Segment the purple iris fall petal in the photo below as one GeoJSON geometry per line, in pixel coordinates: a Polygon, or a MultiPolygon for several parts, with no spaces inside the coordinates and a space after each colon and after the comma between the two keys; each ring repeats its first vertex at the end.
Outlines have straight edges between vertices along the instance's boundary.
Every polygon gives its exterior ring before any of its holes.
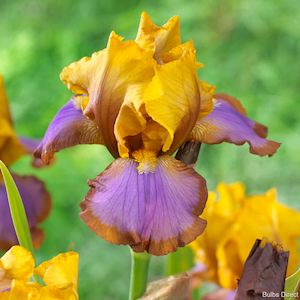
{"type": "Polygon", "coordinates": [[[248,118],[245,114],[245,112],[239,101],[230,96],[221,94],[219,95],[215,95],[214,107],[212,112],[198,121],[192,134],[193,138],[207,144],[216,144],[224,141],[238,145],[241,145],[247,142],[250,146],[250,152],[261,156],[268,155],[270,156],[274,154],[281,144],[266,139],[267,133],[267,128],[264,126],[248,118]]]}
{"type": "Polygon", "coordinates": [[[37,158],[41,158],[45,163],[49,163],[53,157],[54,153],[62,149],[80,144],[101,144],[101,137],[98,129],[94,122],[83,115],[82,110],[74,105],[73,101],[71,99],[66,105],[61,108],[50,124],[41,143],[36,150],[34,154],[37,158]]]}
{"type": "Polygon", "coordinates": [[[183,246],[195,239],[205,228],[207,222],[199,218],[204,208],[207,197],[206,181],[191,168],[179,161],[169,156],[163,156],[158,159],[155,172],[140,174],[137,169],[138,164],[132,159],[118,159],[114,162],[102,173],[96,179],[89,182],[90,190],[81,206],[83,211],[81,216],[88,226],[107,241],[118,244],[128,244],[136,251],[146,251],[155,255],[163,255],[176,250],[177,247],[183,246]]]}
{"type": "MultiPolygon", "coordinates": [[[[42,230],[38,226],[48,215],[50,211],[51,205],[50,195],[47,191],[43,182],[32,176],[20,176],[13,174],[13,177],[18,188],[23,202],[32,236],[34,247],[39,247],[43,240],[44,235],[42,230]]],[[[0,180],[0,249],[6,250],[18,243],[11,217],[5,186],[0,180]]]]}

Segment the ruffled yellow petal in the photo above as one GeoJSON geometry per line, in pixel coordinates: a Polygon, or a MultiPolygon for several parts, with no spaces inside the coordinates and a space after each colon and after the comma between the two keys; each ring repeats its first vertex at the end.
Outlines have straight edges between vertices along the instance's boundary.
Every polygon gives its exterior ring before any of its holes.
{"type": "Polygon", "coordinates": [[[12,283],[10,292],[7,293],[8,297],[7,299],[14,300],[56,300],[52,298],[51,299],[43,298],[42,299],[41,294],[40,292],[42,288],[41,284],[30,282],[24,283],[24,281],[17,280],[13,280],[12,283]]]}
{"type": "Polygon", "coordinates": [[[66,295],[70,295],[77,298],[67,298],[70,299],[77,299],[78,273],[78,263],[79,257],[76,252],[69,252],[60,254],[52,259],[41,264],[35,269],[35,273],[41,276],[46,285],[51,291],[54,294],[58,294],[62,293],[66,295]]]}
{"type": "Polygon", "coordinates": [[[11,125],[12,121],[9,109],[8,103],[7,96],[5,91],[4,82],[3,76],[0,75],[0,119],[4,119],[8,121],[11,125]]]}
{"type": "Polygon", "coordinates": [[[175,16],[169,19],[164,25],[160,27],[154,24],[151,19],[147,13],[143,12],[141,16],[139,27],[136,39],[136,42],[142,47],[147,50],[151,51],[158,62],[161,62],[161,54],[167,52],[181,43],[180,38],[180,20],[178,16],[175,16]]]}
{"type": "Polygon", "coordinates": [[[216,201],[214,204],[214,214],[218,214],[220,216],[225,218],[226,217],[231,218],[229,217],[234,216],[234,214],[239,212],[239,210],[243,207],[245,199],[245,186],[241,183],[239,182],[231,184],[219,183],[216,189],[221,201],[216,201]]]}
{"type": "Polygon", "coordinates": [[[0,267],[0,271],[4,274],[2,278],[10,279],[27,280],[32,276],[34,268],[34,260],[31,253],[23,247],[19,246],[14,246],[2,256],[0,260],[1,264],[0,267]]]}
{"type": "Polygon", "coordinates": [[[8,103],[5,91],[3,78],[0,74],[0,129],[1,127],[0,134],[0,158],[6,165],[10,165],[15,161],[22,155],[26,152],[17,137],[13,129],[11,115],[10,115],[8,103]]]}
{"type": "Polygon", "coordinates": [[[10,300],[10,292],[6,291],[7,292],[0,292],[0,300],[10,300]]]}
{"type": "Polygon", "coordinates": [[[198,119],[202,118],[212,112],[214,104],[213,101],[213,96],[215,92],[216,88],[216,87],[204,81],[200,80],[198,81],[200,91],[201,99],[200,111],[198,119]]]}
{"type": "MultiPolygon", "coordinates": [[[[180,44],[173,48],[167,52],[165,52],[161,53],[160,57],[161,63],[167,63],[176,60],[180,59],[186,50],[187,51],[196,52],[193,41],[191,39],[190,41],[180,44]]],[[[198,68],[202,68],[205,66],[200,62],[196,62],[197,69],[198,68]]]]}
{"type": "Polygon", "coordinates": [[[1,127],[0,136],[0,158],[5,164],[9,166],[24,154],[25,154],[25,151],[22,145],[16,135],[8,120],[0,118],[0,129],[1,127]]]}
{"type": "MultiPolygon", "coordinates": [[[[237,280],[242,273],[244,263],[245,259],[240,253],[240,245],[233,239],[226,240],[221,238],[220,244],[218,246],[216,250],[217,264],[217,273],[216,271],[217,278],[217,282],[223,287],[229,289],[235,289],[237,284],[237,280]]],[[[250,250],[248,248],[248,255],[250,250]]],[[[249,248],[251,249],[252,244],[249,248]]]]}
{"type": "Polygon", "coordinates": [[[143,147],[148,150],[153,152],[158,153],[160,152],[164,144],[164,143],[168,137],[168,132],[163,126],[152,120],[149,120],[147,123],[145,128],[142,134],[143,147]]]}
{"type": "MultiPolygon", "coordinates": [[[[213,192],[210,192],[203,216],[208,222],[208,226],[202,235],[196,241],[191,244],[196,254],[197,260],[207,266],[208,274],[208,278],[218,283],[220,281],[219,272],[220,265],[224,260],[222,257],[218,258],[216,254],[218,245],[222,242],[222,238],[226,233],[230,225],[235,221],[236,215],[242,203],[244,194],[244,187],[242,183],[229,184],[220,183],[217,187],[217,193],[213,192]]],[[[224,277],[229,276],[229,271],[226,271],[224,277]]]]}
{"type": "Polygon", "coordinates": [[[177,148],[185,139],[195,124],[200,108],[200,97],[197,79],[195,53],[194,51],[186,50],[180,59],[160,66],[156,66],[155,75],[146,89],[144,95],[145,110],[151,118],[153,120],[165,128],[168,132],[168,136],[164,142],[162,150],[165,152],[169,150],[171,152],[177,148]]]}
{"type": "Polygon", "coordinates": [[[150,81],[154,73],[154,66],[155,62],[150,53],[141,48],[138,44],[133,41],[122,41],[121,37],[112,32],[108,42],[107,48],[102,51],[96,53],[90,58],[84,58],[78,62],[72,64],[64,69],[61,74],[61,78],[66,85],[75,93],[88,95],[89,101],[83,112],[91,118],[95,118],[97,124],[102,133],[106,145],[114,156],[118,156],[118,149],[116,139],[114,135],[114,127],[116,119],[127,92],[129,86],[139,84],[150,81]]]}
{"type": "Polygon", "coordinates": [[[142,103],[142,98],[145,87],[145,84],[138,84],[129,86],[123,103],[116,121],[114,130],[117,142],[118,142],[118,150],[121,157],[129,157],[129,150],[133,151],[141,147],[141,137],[136,137],[136,143],[132,137],[133,137],[141,133],[145,128],[147,122],[144,115],[140,110],[140,107],[142,103]],[[130,142],[131,150],[126,143],[129,137],[130,142]]]}
{"type": "Polygon", "coordinates": [[[292,274],[299,266],[300,262],[299,251],[300,225],[300,213],[278,202],[276,190],[272,189],[261,195],[246,196],[245,191],[245,187],[239,183],[230,185],[224,184],[219,184],[217,188],[218,193],[210,193],[203,217],[207,220],[208,224],[206,231],[194,242],[192,246],[197,256],[197,261],[204,263],[208,268],[208,277],[225,288],[236,289],[236,279],[240,277],[243,267],[245,261],[248,256],[254,242],[257,238],[262,239],[265,237],[275,243],[281,244],[284,249],[290,250],[290,255],[288,267],[288,275],[292,274]]]}
{"type": "Polygon", "coordinates": [[[128,157],[130,153],[134,152],[136,150],[143,148],[156,153],[160,151],[168,135],[167,130],[149,117],[145,110],[145,106],[143,102],[143,95],[146,85],[144,84],[140,84],[138,85],[133,85],[128,88],[126,95],[115,124],[115,135],[118,142],[118,149],[121,157],[128,157]]]}

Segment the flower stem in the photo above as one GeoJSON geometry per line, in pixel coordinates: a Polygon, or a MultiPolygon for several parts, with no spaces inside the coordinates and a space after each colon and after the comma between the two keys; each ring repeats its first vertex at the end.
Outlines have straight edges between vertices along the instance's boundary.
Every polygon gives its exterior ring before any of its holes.
{"type": "Polygon", "coordinates": [[[148,277],[148,269],[151,256],[151,255],[145,252],[141,253],[133,252],[135,251],[131,250],[131,272],[130,283],[129,300],[135,300],[142,296],[146,290],[148,277]]]}

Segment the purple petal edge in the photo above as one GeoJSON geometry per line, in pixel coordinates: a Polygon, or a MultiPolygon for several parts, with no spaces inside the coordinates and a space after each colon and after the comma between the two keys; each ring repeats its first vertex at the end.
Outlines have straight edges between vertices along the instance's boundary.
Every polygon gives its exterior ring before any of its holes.
{"type": "Polygon", "coordinates": [[[241,145],[247,142],[250,146],[250,152],[262,156],[267,155],[272,156],[280,146],[280,143],[279,143],[265,139],[266,135],[266,127],[250,119],[246,116],[234,106],[232,101],[239,102],[235,99],[230,101],[219,98],[217,98],[214,103],[214,107],[212,112],[198,121],[192,133],[192,138],[201,142],[209,144],[215,144],[223,142],[229,142],[237,145],[241,145]]]}
{"type": "Polygon", "coordinates": [[[66,105],[61,108],[50,124],[41,143],[34,152],[35,157],[40,158],[47,164],[50,162],[54,155],[54,153],[62,149],[74,146],[80,144],[101,144],[102,142],[100,132],[94,122],[83,115],[82,111],[76,107],[71,99],[66,105]]]}

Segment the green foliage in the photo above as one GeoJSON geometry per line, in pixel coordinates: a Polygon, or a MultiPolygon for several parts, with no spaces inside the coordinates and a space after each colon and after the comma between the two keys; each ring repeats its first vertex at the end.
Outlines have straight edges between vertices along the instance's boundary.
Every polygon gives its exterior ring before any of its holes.
{"type": "MultiPolygon", "coordinates": [[[[283,143],[277,154],[271,158],[261,158],[248,154],[248,146],[238,147],[227,144],[202,147],[197,169],[207,180],[209,188],[213,189],[218,181],[231,182],[241,180],[247,184],[249,193],[262,192],[273,186],[278,187],[280,199],[299,208],[300,180],[299,170],[300,126],[298,93],[300,78],[300,43],[299,30],[300,6],[298,0],[229,0],[225,1],[213,0],[160,0],[154,1],[138,0],[90,0],[84,1],[62,0],[12,0],[0,0],[0,71],[5,77],[16,127],[19,134],[40,138],[50,121],[61,105],[67,101],[71,94],[59,80],[59,74],[64,66],[105,46],[110,31],[114,30],[127,38],[134,38],[138,23],[140,12],[145,9],[159,25],[173,15],[181,15],[182,40],[193,39],[198,50],[198,58],[205,63],[205,69],[199,71],[201,78],[216,85],[219,91],[227,92],[242,100],[251,117],[269,126],[270,137],[283,143]]],[[[53,197],[53,211],[44,225],[46,239],[39,253],[39,258],[47,259],[71,247],[80,252],[80,297],[85,300],[104,299],[126,299],[129,285],[130,257],[126,247],[113,246],[96,237],[79,218],[79,204],[87,191],[86,179],[95,177],[113,160],[102,146],[81,146],[58,153],[56,162],[52,167],[39,171],[31,169],[29,159],[24,158],[14,166],[14,170],[22,174],[34,173],[46,182],[53,197]]],[[[150,280],[163,274],[163,258],[154,258],[151,263],[150,280]]]]}
{"type": "MultiPolygon", "coordinates": [[[[285,284],[285,288],[284,290],[287,296],[284,297],[285,300],[292,300],[296,298],[294,297],[293,297],[298,291],[300,284],[300,269],[298,269],[295,273],[287,278],[285,284]]],[[[295,297],[297,298],[299,297],[295,297]]]]}
{"type": "Polygon", "coordinates": [[[17,236],[20,245],[33,253],[33,247],[30,233],[29,226],[24,208],[23,203],[21,198],[17,187],[9,171],[3,162],[0,159],[0,169],[2,174],[6,189],[11,214],[13,223],[17,236]]]}

